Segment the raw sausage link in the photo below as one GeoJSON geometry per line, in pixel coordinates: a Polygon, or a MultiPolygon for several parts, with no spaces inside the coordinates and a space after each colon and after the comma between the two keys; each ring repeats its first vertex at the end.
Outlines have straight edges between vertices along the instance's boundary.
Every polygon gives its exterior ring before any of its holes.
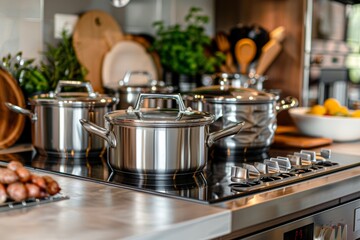
{"type": "Polygon", "coordinates": [[[7,166],[7,168],[12,170],[15,171],[19,168],[23,167],[23,164],[21,162],[17,161],[11,161],[7,166]]]}
{"type": "Polygon", "coordinates": [[[7,199],[7,195],[6,190],[3,184],[0,183],[0,204],[5,202],[7,199]]]}
{"type": "Polygon", "coordinates": [[[31,183],[26,183],[25,186],[27,190],[28,196],[30,198],[39,198],[40,196],[40,187],[35,184],[31,183]]]}
{"type": "Polygon", "coordinates": [[[39,186],[40,188],[45,189],[46,189],[46,184],[45,180],[41,177],[36,175],[31,175],[31,182],[39,186]]]}
{"type": "Polygon", "coordinates": [[[27,182],[31,179],[31,175],[30,171],[23,167],[20,167],[16,169],[16,173],[19,177],[19,180],[22,182],[27,182]]]}
{"type": "Polygon", "coordinates": [[[54,195],[58,193],[58,191],[59,193],[61,189],[56,181],[53,181],[47,184],[47,191],[50,195],[54,195]]]}
{"type": "Polygon", "coordinates": [[[13,171],[9,169],[0,167],[0,183],[5,184],[10,184],[15,182],[19,179],[17,174],[13,171]]]}
{"type": "Polygon", "coordinates": [[[15,201],[22,201],[26,199],[27,197],[27,191],[23,183],[19,182],[14,182],[16,183],[12,183],[7,186],[7,192],[10,198],[14,200],[15,201]]]}

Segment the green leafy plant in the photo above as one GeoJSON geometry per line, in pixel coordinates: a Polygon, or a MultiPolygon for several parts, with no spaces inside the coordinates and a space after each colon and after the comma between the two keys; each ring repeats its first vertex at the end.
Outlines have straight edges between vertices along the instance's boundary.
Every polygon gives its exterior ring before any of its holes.
{"type": "Polygon", "coordinates": [[[2,58],[1,66],[5,69],[17,80],[18,80],[19,84],[22,89],[27,95],[31,95],[37,92],[44,92],[50,89],[48,80],[46,79],[40,71],[37,66],[34,65],[34,59],[25,60],[22,56],[22,52],[18,52],[17,54],[13,56],[10,54],[2,58]]]}
{"type": "Polygon", "coordinates": [[[185,18],[186,27],[182,28],[179,24],[172,25],[166,27],[163,21],[156,21],[153,25],[156,30],[155,42],[153,42],[152,49],[158,52],[162,65],[166,70],[182,74],[193,76],[206,73],[212,73],[225,61],[225,56],[219,52],[211,53],[210,48],[211,42],[211,38],[205,34],[204,25],[209,22],[209,17],[201,14],[201,8],[191,7],[185,18]]]}
{"type": "Polygon", "coordinates": [[[45,77],[49,81],[50,89],[54,90],[59,80],[75,80],[84,81],[87,71],[79,62],[72,44],[72,38],[66,31],[62,31],[62,40],[55,46],[47,44],[47,51],[44,52],[45,61],[42,61],[40,65],[40,70],[45,77]]]}

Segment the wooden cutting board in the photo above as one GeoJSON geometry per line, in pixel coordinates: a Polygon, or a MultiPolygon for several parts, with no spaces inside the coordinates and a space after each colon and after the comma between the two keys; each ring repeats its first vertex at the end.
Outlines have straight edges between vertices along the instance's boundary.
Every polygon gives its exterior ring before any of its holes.
{"type": "Polygon", "coordinates": [[[87,12],[80,17],[74,29],[73,36],[73,44],[76,55],[79,61],[88,71],[86,78],[90,81],[95,91],[102,93],[103,89],[101,76],[102,68],[102,62],[105,55],[110,49],[113,44],[123,35],[121,28],[112,16],[102,11],[97,10],[93,10],[87,12]]]}
{"type": "Polygon", "coordinates": [[[275,134],[274,141],[272,146],[278,147],[301,148],[305,149],[307,148],[311,148],[323,146],[331,144],[333,142],[332,139],[326,138],[315,137],[311,137],[305,136],[300,134],[296,128],[297,127],[291,126],[278,126],[278,127],[275,134]]]}
{"type": "Polygon", "coordinates": [[[9,147],[13,145],[17,141],[21,135],[23,131],[25,123],[25,116],[17,113],[13,112],[6,107],[4,103],[9,102],[19,106],[25,108],[25,100],[22,92],[16,80],[6,71],[0,68],[0,149],[9,147]]]}

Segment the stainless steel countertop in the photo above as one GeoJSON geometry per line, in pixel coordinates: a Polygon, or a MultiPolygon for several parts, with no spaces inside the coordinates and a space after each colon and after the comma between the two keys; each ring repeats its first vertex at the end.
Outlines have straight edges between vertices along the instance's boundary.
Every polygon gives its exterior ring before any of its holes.
{"type": "MultiPolygon", "coordinates": [[[[229,233],[231,224],[231,211],[206,205],[147,194],[83,180],[46,173],[46,175],[52,175],[59,183],[62,188],[61,193],[70,197],[71,199],[48,203],[32,207],[9,211],[0,213],[0,225],[1,239],[109,239],[209,239],[229,233]]],[[[44,173],[34,172],[39,175],[44,173]]]]}
{"type": "MultiPolygon", "coordinates": [[[[311,184],[307,181],[216,204],[209,205],[180,200],[133,191],[73,178],[55,175],[63,189],[62,193],[71,197],[67,200],[41,205],[37,207],[0,213],[0,230],[4,239],[84,239],[182,239],[207,239],[229,234],[234,231],[237,236],[257,230],[257,225],[262,227],[288,220],[288,214],[295,218],[308,213],[309,209],[320,209],[333,206],[347,200],[346,195],[351,194],[359,194],[360,184],[360,167],[357,167],[316,178],[311,184]]],[[[328,146],[334,152],[351,154],[360,159],[360,142],[335,144],[328,146]]]]}

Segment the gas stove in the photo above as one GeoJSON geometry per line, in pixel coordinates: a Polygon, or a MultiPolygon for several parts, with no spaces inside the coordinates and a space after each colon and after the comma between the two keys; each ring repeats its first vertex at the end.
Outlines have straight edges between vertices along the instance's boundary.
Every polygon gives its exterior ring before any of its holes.
{"type": "Polygon", "coordinates": [[[112,172],[108,166],[105,157],[82,159],[63,159],[49,158],[37,155],[35,151],[31,151],[12,154],[0,155],[0,161],[5,162],[16,159],[21,160],[26,167],[45,170],[76,177],[134,190],[176,198],[210,204],[217,203],[284,186],[311,179],[345,169],[360,165],[358,158],[349,155],[333,154],[327,149],[323,149],[318,152],[306,150],[302,150],[291,152],[287,150],[277,150],[272,149],[268,152],[254,155],[240,156],[229,156],[221,155],[211,151],[207,166],[204,171],[185,176],[175,176],[171,179],[159,179],[147,178],[143,176],[139,177],[135,174],[112,172]]]}

